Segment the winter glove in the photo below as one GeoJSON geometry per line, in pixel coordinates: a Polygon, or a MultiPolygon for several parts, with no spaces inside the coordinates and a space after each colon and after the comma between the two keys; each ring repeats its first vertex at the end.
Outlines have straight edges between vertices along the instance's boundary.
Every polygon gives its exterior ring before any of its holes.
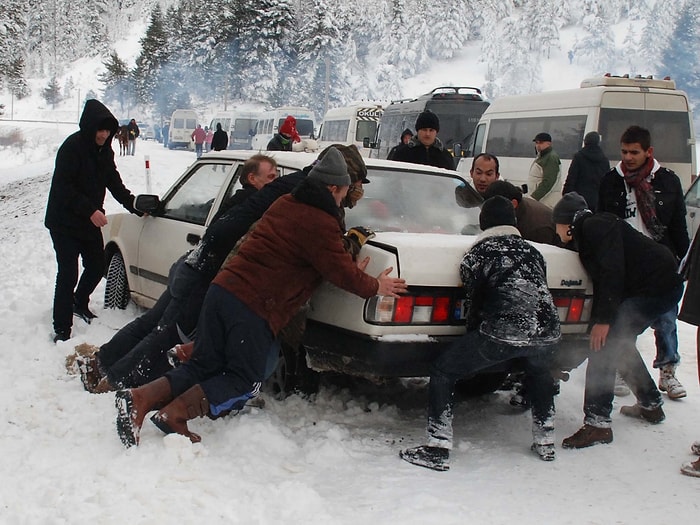
{"type": "Polygon", "coordinates": [[[367,241],[375,236],[375,234],[369,227],[357,226],[349,229],[344,237],[344,243],[348,252],[352,255],[355,260],[362,247],[367,241]]]}

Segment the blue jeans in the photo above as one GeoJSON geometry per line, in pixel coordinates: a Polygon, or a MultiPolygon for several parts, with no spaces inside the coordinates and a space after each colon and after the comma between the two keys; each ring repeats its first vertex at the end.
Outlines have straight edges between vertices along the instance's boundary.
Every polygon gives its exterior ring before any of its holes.
{"type": "Polygon", "coordinates": [[[201,156],[203,152],[203,144],[199,143],[195,143],[195,148],[196,156],[197,158],[201,157],[201,156]]]}
{"type": "Polygon", "coordinates": [[[587,365],[584,401],[584,423],[598,427],[609,427],[611,423],[611,414],[614,395],[615,374],[616,368],[636,397],[639,404],[646,408],[654,408],[662,405],[663,401],[659,391],[636,347],[636,338],[658,318],[678,304],[683,292],[683,286],[681,284],[667,294],[657,297],[634,297],[626,299],[620,304],[610,328],[605,346],[599,352],[590,352],[587,365]]]}
{"type": "Polygon", "coordinates": [[[666,312],[653,322],[651,326],[654,330],[657,351],[655,359],[653,363],[653,368],[660,368],[666,365],[677,365],[680,361],[680,357],[678,351],[677,318],[679,310],[677,302],[670,310],[666,312]]]}
{"type": "Polygon", "coordinates": [[[526,387],[531,397],[533,424],[542,426],[553,425],[554,410],[554,383],[550,369],[551,359],[557,346],[536,347],[514,346],[498,343],[481,334],[478,330],[468,332],[437,357],[431,368],[429,391],[428,430],[428,445],[451,449],[452,445],[452,410],[455,384],[457,380],[475,375],[481,371],[507,361],[518,359],[523,362],[526,374],[526,387]]]}

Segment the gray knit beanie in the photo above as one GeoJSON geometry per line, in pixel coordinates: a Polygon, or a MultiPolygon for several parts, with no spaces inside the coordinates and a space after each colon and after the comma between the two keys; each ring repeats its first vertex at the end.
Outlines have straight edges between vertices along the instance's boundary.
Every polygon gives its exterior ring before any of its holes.
{"type": "Polygon", "coordinates": [[[318,180],[328,185],[345,186],[350,186],[351,182],[351,178],[348,172],[347,164],[342,154],[335,148],[330,148],[324,156],[313,167],[309,173],[308,178],[318,180]]]}
{"type": "Polygon", "coordinates": [[[588,133],[587,133],[584,138],[584,145],[596,145],[600,143],[600,136],[596,131],[592,131],[588,133]]]}
{"type": "Polygon", "coordinates": [[[574,221],[574,217],[578,211],[583,210],[588,208],[585,198],[576,192],[569,192],[564,195],[554,207],[552,213],[553,223],[558,224],[571,225],[574,221]]]}

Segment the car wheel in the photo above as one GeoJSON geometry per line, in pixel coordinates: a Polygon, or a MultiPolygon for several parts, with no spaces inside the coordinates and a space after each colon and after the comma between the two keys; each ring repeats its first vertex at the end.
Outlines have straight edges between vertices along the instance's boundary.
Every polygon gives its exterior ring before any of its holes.
{"type": "Polygon", "coordinates": [[[306,354],[303,348],[296,350],[282,342],[277,366],[272,374],[265,382],[263,386],[264,391],[273,395],[276,399],[281,400],[294,393],[309,395],[318,392],[320,380],[320,374],[310,369],[306,363],[306,354]]]}
{"type": "Polygon", "coordinates": [[[129,303],[130,297],[129,287],[123,257],[120,252],[116,251],[111,257],[107,269],[104,302],[104,308],[112,308],[125,309],[129,303]]]}
{"type": "Polygon", "coordinates": [[[504,382],[508,376],[508,372],[491,372],[489,373],[483,373],[471,378],[458,381],[455,387],[455,392],[464,397],[474,397],[491,393],[497,390],[504,382]]]}

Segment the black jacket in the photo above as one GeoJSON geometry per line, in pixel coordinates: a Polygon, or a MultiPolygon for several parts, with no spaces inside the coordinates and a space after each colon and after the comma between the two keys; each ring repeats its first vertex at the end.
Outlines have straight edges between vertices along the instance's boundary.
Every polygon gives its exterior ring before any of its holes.
{"type": "Polygon", "coordinates": [[[277,132],[269,142],[267,146],[267,151],[292,151],[292,140],[282,136],[277,132]]]}
{"type": "MultiPolygon", "coordinates": [[[[656,197],[656,211],[659,221],[667,228],[660,242],[669,248],[678,260],[682,259],[687,252],[690,244],[687,228],[684,195],[680,180],[674,172],[665,168],[661,167],[655,173],[651,183],[656,197]]],[[[624,220],[627,200],[627,190],[623,177],[615,167],[606,173],[601,180],[598,203],[598,211],[613,213],[624,220]]]]}
{"type": "Polygon", "coordinates": [[[575,191],[584,197],[591,211],[596,211],[597,207],[599,189],[601,180],[604,174],[610,170],[610,163],[603,151],[598,144],[587,144],[573,156],[571,164],[568,171],[568,175],[562,190],[562,195],[574,191],[575,191]]]}
{"type": "Polygon", "coordinates": [[[111,142],[118,128],[118,121],[104,105],[96,100],[88,100],[81,116],[79,125],[80,129],[65,140],[57,152],[55,167],[48,199],[45,220],[45,225],[49,230],[85,240],[94,240],[101,237],[101,230],[91,222],[90,217],[97,210],[104,212],[103,208],[106,189],[130,212],[134,212],[133,206],[134,196],[124,185],[116,168],[111,142]],[[106,119],[111,133],[104,145],[100,147],[96,144],[95,138],[98,127],[103,127],[106,119]]]}
{"type": "Polygon", "coordinates": [[[228,136],[226,132],[222,129],[220,124],[217,123],[217,130],[214,132],[212,140],[211,145],[212,150],[217,151],[226,150],[228,146],[228,136]]]}
{"type": "Polygon", "coordinates": [[[433,166],[453,170],[455,169],[454,160],[451,154],[446,150],[438,138],[431,146],[427,148],[416,139],[414,136],[408,143],[397,146],[395,152],[390,156],[390,160],[408,162],[433,166]]]}
{"type": "Polygon", "coordinates": [[[591,322],[609,324],[613,321],[618,307],[624,300],[633,297],[658,297],[670,292],[683,281],[677,272],[675,259],[668,249],[640,232],[623,220],[609,213],[598,213],[594,215],[585,214],[573,223],[573,238],[582,263],[593,281],[594,295],[591,322]]]}

